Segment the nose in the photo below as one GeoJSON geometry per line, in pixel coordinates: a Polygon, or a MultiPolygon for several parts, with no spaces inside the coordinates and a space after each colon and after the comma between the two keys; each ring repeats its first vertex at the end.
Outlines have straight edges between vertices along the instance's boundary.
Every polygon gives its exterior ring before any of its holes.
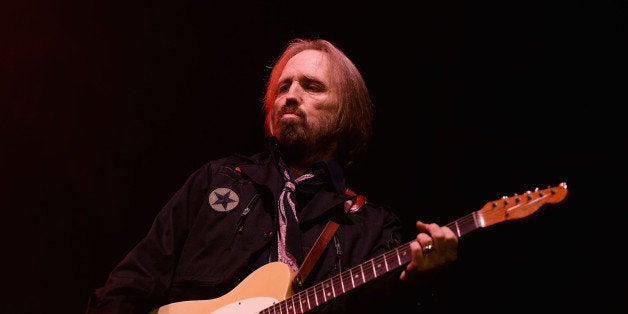
{"type": "Polygon", "coordinates": [[[286,94],[286,97],[287,101],[298,101],[300,97],[302,90],[300,85],[298,81],[293,81],[290,86],[286,94]]]}

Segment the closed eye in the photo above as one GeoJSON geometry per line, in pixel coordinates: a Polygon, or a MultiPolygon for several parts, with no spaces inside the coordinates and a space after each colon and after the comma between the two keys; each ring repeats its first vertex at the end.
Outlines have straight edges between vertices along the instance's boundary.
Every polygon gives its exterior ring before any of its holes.
{"type": "Polygon", "coordinates": [[[309,91],[316,92],[322,92],[326,90],[326,86],[320,82],[316,81],[309,81],[302,84],[302,85],[304,89],[309,91]]]}
{"type": "MultiPolygon", "coordinates": [[[[322,81],[306,77],[302,77],[298,82],[299,86],[305,91],[315,93],[319,93],[327,91],[327,87],[322,81]]],[[[278,89],[278,93],[281,94],[287,93],[291,86],[292,81],[285,81],[280,83],[278,89]]]]}

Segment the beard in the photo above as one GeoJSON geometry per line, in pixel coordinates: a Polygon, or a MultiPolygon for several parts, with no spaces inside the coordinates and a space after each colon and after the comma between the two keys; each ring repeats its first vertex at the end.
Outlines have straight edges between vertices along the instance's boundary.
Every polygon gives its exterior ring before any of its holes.
{"type": "Polygon", "coordinates": [[[314,125],[308,124],[302,115],[300,119],[280,119],[276,126],[276,135],[282,156],[290,163],[312,163],[321,160],[327,156],[333,155],[333,151],[336,146],[336,135],[332,121],[324,121],[318,125],[314,125]]]}

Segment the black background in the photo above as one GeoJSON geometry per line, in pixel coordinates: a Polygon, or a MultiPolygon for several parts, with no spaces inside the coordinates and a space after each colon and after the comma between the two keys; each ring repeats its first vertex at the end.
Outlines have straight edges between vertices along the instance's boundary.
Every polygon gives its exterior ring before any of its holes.
{"type": "Polygon", "coordinates": [[[448,313],[464,310],[491,312],[526,310],[625,312],[628,287],[625,268],[623,183],[626,175],[620,155],[626,147],[625,124],[627,31],[625,1],[487,1],[351,2],[313,1],[308,2],[118,1],[67,1],[17,2],[2,10],[0,56],[0,176],[1,180],[3,293],[0,313],[83,313],[90,291],[103,284],[109,271],[147,231],[154,216],[192,171],[206,161],[232,152],[253,153],[261,147],[262,125],[261,101],[270,64],[291,37],[323,37],[339,45],[362,71],[376,107],[375,137],[368,156],[353,175],[354,187],[375,202],[389,204],[406,222],[410,236],[415,219],[447,223],[504,196],[567,182],[570,192],[564,201],[546,206],[526,219],[505,222],[460,238],[460,255],[444,287],[448,313]]]}

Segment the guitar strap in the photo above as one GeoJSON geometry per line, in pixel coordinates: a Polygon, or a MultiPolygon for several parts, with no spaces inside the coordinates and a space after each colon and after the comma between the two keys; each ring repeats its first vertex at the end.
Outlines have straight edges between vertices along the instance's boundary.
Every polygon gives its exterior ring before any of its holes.
{"type": "MultiPolygon", "coordinates": [[[[339,225],[336,221],[330,220],[325,227],[308,253],[294,278],[293,285],[293,289],[297,291],[301,290],[303,283],[318,259],[333,236],[339,226],[339,225]]],[[[362,195],[358,195],[350,189],[346,188],[344,193],[352,198],[344,202],[344,208],[345,214],[357,212],[366,202],[366,198],[362,195]]]]}

